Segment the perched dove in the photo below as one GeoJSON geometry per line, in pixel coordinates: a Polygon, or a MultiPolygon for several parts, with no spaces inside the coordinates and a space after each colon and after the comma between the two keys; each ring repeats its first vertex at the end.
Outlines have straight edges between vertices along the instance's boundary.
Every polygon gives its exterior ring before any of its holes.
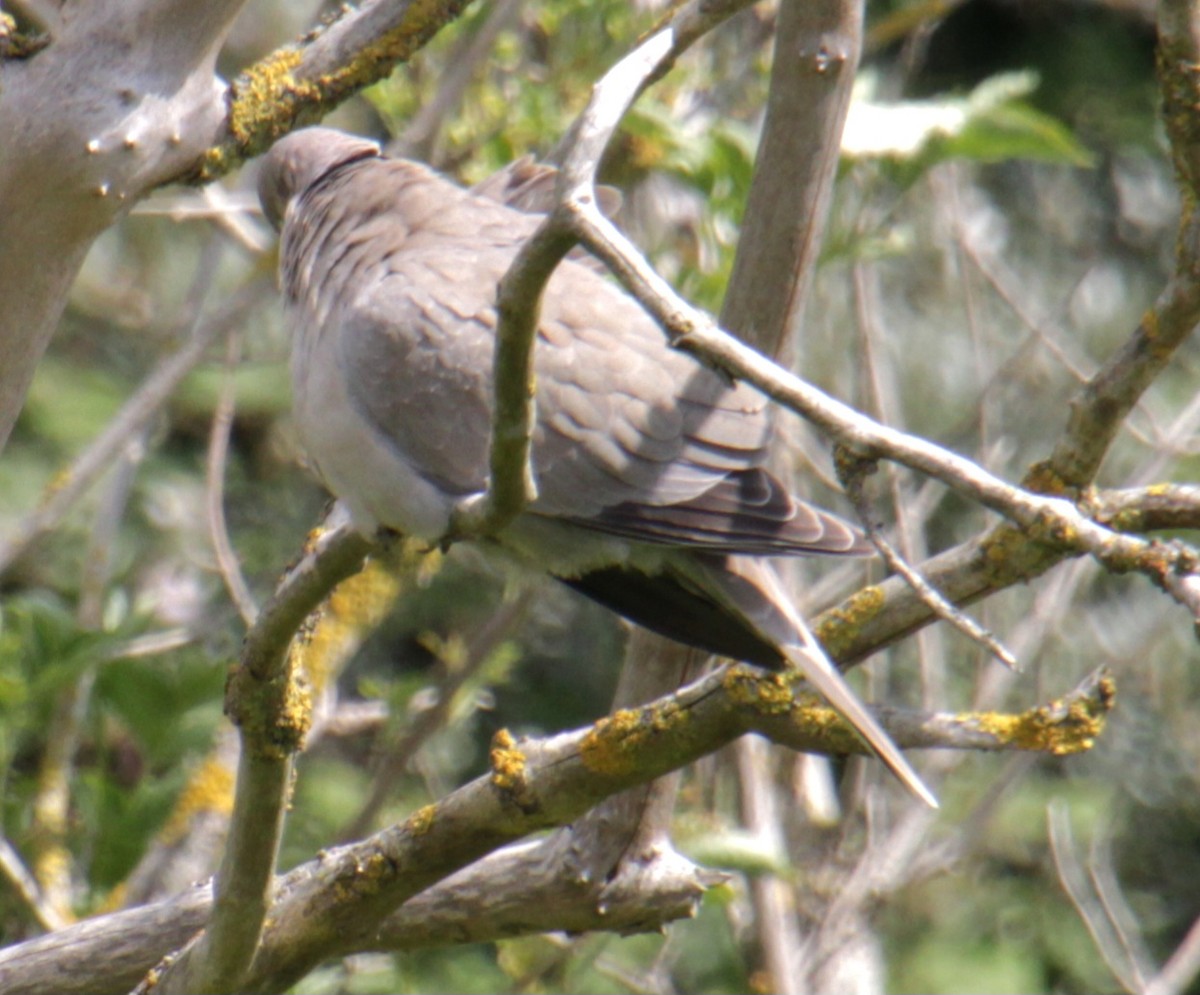
{"type": "MultiPolygon", "coordinates": [[[[764,468],[771,430],[765,398],[669,347],[662,333],[636,302],[590,266],[567,259],[555,272],[544,295],[535,350],[536,420],[532,457],[538,497],[494,542],[622,615],[681,642],[771,668],[795,665],[850,722],[897,776],[920,798],[936,806],[932,795],[816,643],[765,556],[865,554],[870,549],[854,527],[795,498],[764,468]]],[[[347,505],[357,528],[370,533],[381,525],[434,541],[445,534],[454,503],[487,487],[496,286],[540,218],[459,187],[419,164],[385,158],[376,144],[326,128],[308,128],[278,141],[263,163],[258,189],[266,217],[282,231],[280,271],[287,321],[293,331],[292,370],[296,424],[311,464],[332,492],[347,505]]]]}

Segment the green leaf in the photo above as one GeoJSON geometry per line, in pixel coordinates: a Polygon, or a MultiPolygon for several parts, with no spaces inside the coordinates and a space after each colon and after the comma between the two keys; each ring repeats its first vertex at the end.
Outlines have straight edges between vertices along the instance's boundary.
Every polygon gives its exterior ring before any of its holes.
{"type": "Polygon", "coordinates": [[[693,860],[707,866],[744,873],[752,876],[769,874],[786,875],[790,873],[790,866],[786,854],[760,834],[732,828],[724,828],[715,831],[701,832],[681,840],[679,849],[693,860]]]}
{"type": "Polygon", "coordinates": [[[1015,159],[1027,159],[1088,168],[1095,162],[1092,155],[1063,123],[1022,101],[1037,87],[1037,75],[1031,72],[999,74],[982,82],[966,97],[885,103],[872,99],[873,80],[868,74],[859,82],[843,136],[842,155],[853,160],[883,159],[897,166],[902,180],[910,182],[939,162],[959,158],[989,163],[1015,159]]]}

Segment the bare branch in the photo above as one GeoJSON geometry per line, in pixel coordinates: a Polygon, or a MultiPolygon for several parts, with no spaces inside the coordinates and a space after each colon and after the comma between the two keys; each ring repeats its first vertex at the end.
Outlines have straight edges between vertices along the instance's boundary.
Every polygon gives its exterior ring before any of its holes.
{"type": "Polygon", "coordinates": [[[533,341],[539,315],[541,294],[557,266],[578,240],[568,204],[576,201],[590,205],[599,213],[594,178],[604,151],[625,113],[643,89],[666,72],[680,54],[707,32],[747,4],[750,0],[726,0],[716,3],[693,0],[674,15],[669,24],[618,62],[593,89],[593,96],[564,139],[564,156],[558,179],[558,205],[519,252],[499,285],[497,301],[498,322],[494,363],[494,408],[489,462],[490,472],[487,492],[470,496],[457,503],[448,536],[455,540],[493,533],[512,520],[538,493],[529,457],[535,417],[532,374],[533,341]]]}
{"type": "Polygon", "coordinates": [[[182,183],[208,183],[264,151],[277,139],[298,125],[313,122],[365,87],[381,79],[423,47],[442,27],[462,14],[471,0],[369,0],[357,8],[345,6],[339,19],[306,35],[299,46],[283,46],[243,72],[230,86],[230,111],[222,132],[210,134],[211,147],[181,175],[175,178],[182,183]]]}
{"type": "Polygon", "coordinates": [[[799,324],[824,234],[841,144],[841,136],[861,49],[863,5],[859,0],[787,0],[779,5],[773,66],[765,118],[734,264],[720,316],[721,325],[767,355],[779,358],[799,324]]]}
{"type": "Polygon", "coordinates": [[[1096,895],[1079,855],[1071,828],[1069,810],[1065,804],[1053,803],[1048,807],[1047,820],[1051,850],[1060,881],[1093,940],[1093,944],[1111,973],[1127,992],[1145,992],[1143,965],[1129,955],[1129,949],[1120,939],[1119,930],[1096,895]]]}
{"type": "MultiPolygon", "coordinates": [[[[574,874],[552,885],[544,870],[529,876],[530,889],[549,888],[557,895],[550,916],[521,884],[515,868],[572,867],[560,849],[506,851],[469,870],[453,884],[445,878],[491,851],[538,829],[570,822],[607,796],[663,776],[747,732],[758,732],[795,749],[863,753],[866,748],[832,710],[817,702],[800,677],[735,666],[709,674],[675,693],[638,708],[622,710],[588,728],[518,744],[502,733],[493,745],[492,771],[368,840],[329,852],[280,879],[260,951],[238,991],[278,991],[324,957],[379,948],[378,929],[386,929],[387,945],[400,948],[439,942],[460,942],[551,928],[650,928],[664,921],[637,917],[636,904],[645,894],[631,888],[625,919],[609,920],[602,879],[581,880],[574,874]],[[448,903],[473,894],[481,905],[450,909],[448,903]],[[392,911],[423,891],[425,895],[412,910],[392,911]],[[421,908],[434,917],[424,922],[421,908]]],[[[33,994],[121,990],[113,979],[149,965],[203,922],[208,892],[197,889],[179,901],[104,917],[0,952],[0,986],[33,994]]],[[[981,714],[946,715],[879,710],[880,721],[899,745],[1066,753],[1090,747],[1112,702],[1112,682],[1098,674],[1063,699],[1017,715],[981,714]]],[[[653,859],[642,866],[646,876],[663,871],[663,901],[653,909],[687,910],[696,897],[697,878],[682,865],[656,867],[653,859]]]]}
{"type": "Polygon", "coordinates": [[[218,50],[245,0],[220,0],[203,4],[133,0],[127,3],[96,2],[73,7],[71,16],[58,21],[51,43],[29,60],[0,60],[0,134],[22,138],[0,144],[0,297],[6,304],[0,311],[0,448],[5,443],[39,359],[61,314],[69,288],[92,241],[152,188],[194,162],[225,119],[225,103],[214,70],[218,50]]]}
{"type": "Polygon", "coordinates": [[[0,837],[0,874],[8,883],[13,892],[24,904],[42,929],[49,932],[64,928],[70,922],[54,906],[47,902],[37,881],[25,865],[16,849],[6,837],[0,837]]]}
{"type": "Polygon", "coordinates": [[[848,460],[841,460],[838,465],[839,473],[846,486],[846,493],[854,506],[867,535],[891,570],[905,579],[916,594],[936,615],[982,646],[1009,668],[1019,670],[1019,664],[1014,655],[980,624],[960,610],[939,591],[915,568],[910,565],[879,531],[863,487],[864,477],[873,468],[859,460],[856,465],[847,465],[848,460]]]}
{"type": "Polygon", "coordinates": [[[1200,219],[1195,208],[1200,187],[1199,139],[1194,110],[1200,98],[1200,82],[1194,69],[1200,58],[1200,27],[1196,22],[1194,6],[1186,0],[1166,0],[1158,6],[1158,70],[1164,102],[1163,115],[1184,197],[1184,211],[1176,246],[1175,270],[1165,289],[1133,334],[1072,401],[1068,427],[1046,463],[1033,469],[1030,476],[1035,486],[1055,485],[1076,488],[1087,485],[1094,477],[1111,442],[1131,409],[1200,321],[1200,282],[1195,275],[1200,264],[1200,219]]]}
{"type": "MultiPolygon", "coordinates": [[[[780,874],[769,873],[755,876],[749,883],[756,913],[756,935],[763,962],[771,981],[770,990],[786,995],[805,991],[804,976],[803,939],[789,893],[789,884],[780,874]]],[[[734,744],[733,751],[736,758],[742,823],[755,837],[766,852],[782,856],[786,854],[775,784],[771,775],[770,752],[763,740],[745,736],[734,744]]]]}
{"type": "Polygon", "coordinates": [[[248,586],[229,537],[224,510],[224,478],[230,434],[233,422],[235,401],[235,384],[234,373],[241,347],[240,338],[236,332],[228,337],[224,373],[210,432],[206,466],[206,510],[210,538],[222,580],[243,621],[248,628],[253,623],[259,609],[248,586]]]}
{"type": "Polygon", "coordinates": [[[768,396],[814,423],[826,434],[863,458],[889,458],[928,475],[1015,522],[1037,544],[1091,555],[1114,571],[1140,570],[1163,587],[1163,577],[1173,574],[1187,576],[1196,572],[1198,555],[1180,543],[1169,547],[1112,531],[1090,519],[1070,500],[1027,490],[1007,483],[974,462],[926,440],[877,423],[762,356],[716,326],[711,318],[686,303],[645,261],[623,235],[588,202],[570,201],[566,206],[581,242],[598,255],[672,338],[676,345],[756,386],[768,396]]]}
{"type": "Polygon", "coordinates": [[[1158,974],[1150,978],[1142,990],[1143,995],[1180,995],[1185,992],[1200,973],[1200,918],[1194,922],[1181,942],[1158,974]]]}
{"type": "Polygon", "coordinates": [[[234,806],[225,853],[216,880],[213,912],[204,934],[155,979],[158,991],[173,992],[238,990],[257,948],[267,908],[289,785],[292,754],[299,748],[308,729],[310,702],[298,684],[288,649],[302,622],[337,583],[359,570],[370,543],[342,523],[315,537],[307,554],[284,579],[272,600],[262,609],[243,646],[240,666],[231,677],[227,692],[227,711],[239,727],[242,739],[234,806]]]}

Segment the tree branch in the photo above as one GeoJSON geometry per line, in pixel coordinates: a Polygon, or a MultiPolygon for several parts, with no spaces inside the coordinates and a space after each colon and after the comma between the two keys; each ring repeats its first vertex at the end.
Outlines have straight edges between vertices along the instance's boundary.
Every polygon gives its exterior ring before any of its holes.
{"type": "Polygon", "coordinates": [[[1183,197],[1183,213],[1176,245],[1175,267],[1167,286],[1126,343],[1105,364],[1071,402],[1068,426],[1047,460],[1033,468],[1027,478],[1033,488],[1060,490],[1085,487],[1093,480],[1110,445],[1130,411],[1200,321],[1200,217],[1197,213],[1197,194],[1200,189],[1200,131],[1197,127],[1195,109],[1200,102],[1200,27],[1196,22],[1194,5],[1186,0],[1166,0],[1158,6],[1158,73],[1164,102],[1163,115],[1183,197]]]}
{"type": "Polygon", "coordinates": [[[674,15],[668,24],[618,62],[594,87],[591,99],[564,139],[556,192],[557,205],[521,249],[499,285],[497,300],[498,321],[494,360],[494,403],[488,488],[483,494],[472,495],[457,503],[448,538],[459,539],[491,534],[512,520],[537,494],[529,456],[535,418],[532,359],[541,296],[555,268],[579,240],[568,204],[581,201],[598,210],[594,178],[604,151],[625,113],[642,90],[662,76],[690,45],[741,8],[749,5],[749,0],[693,0],[674,15]]]}
{"type": "Polygon", "coordinates": [[[798,328],[825,231],[844,124],[861,49],[863,5],[859,0],[789,0],[780,4],[767,108],[735,259],[720,317],[720,325],[767,355],[780,358],[798,328]]]}
{"type": "Polygon", "coordinates": [[[0,143],[0,312],[0,449],[6,443],[36,366],[61,315],[70,286],[92,241],[153,189],[170,182],[206,183],[230,171],[300,122],[312,120],[391,71],[463,10],[470,0],[372,0],[295,47],[283,48],[249,69],[228,89],[215,74],[216,55],[245,0],[221,0],[200,4],[177,0],[99,0],[73,8],[72,15],[57,21],[52,43],[22,60],[0,57],[0,135],[21,135],[21,141],[0,143]]]}
{"type": "Polygon", "coordinates": [[[197,5],[184,0],[108,2],[78,5],[56,25],[52,44],[25,60],[0,59],[0,134],[21,139],[0,143],[0,299],[6,303],[0,311],[0,448],[5,442],[22,403],[32,374],[60,317],[69,288],[92,241],[151,189],[195,161],[225,118],[225,103],[214,72],[216,56],[244,0],[223,0],[197,5]]]}
{"type": "Polygon", "coordinates": [[[301,747],[310,719],[311,703],[295,669],[295,654],[288,651],[304,620],[338,582],[358,572],[371,543],[343,522],[316,536],[302,561],[290,571],[247,635],[238,668],[230,675],[225,709],[239,728],[241,739],[233,813],[221,866],[216,878],[214,906],[205,932],[154,979],[156,990],[164,992],[237,991],[256,951],[267,910],[289,785],[292,754],[301,747]]]}
{"type": "Polygon", "coordinates": [[[243,72],[230,86],[230,111],[222,132],[210,135],[210,149],[176,178],[181,183],[209,183],[269,148],[274,141],[301,124],[314,123],[343,101],[383,78],[427,44],[441,28],[461,15],[472,0],[369,0],[356,8],[343,6],[340,18],[307,34],[298,45],[283,46],[243,72]]]}
{"type": "MultiPolygon", "coordinates": [[[[502,851],[451,879],[449,875],[501,846],[539,829],[568,823],[604,798],[674,771],[746,732],[756,732],[792,748],[822,752],[865,752],[851,728],[807,690],[801,677],[734,665],[709,674],[675,693],[638,708],[622,710],[584,729],[518,744],[501,732],[493,744],[491,773],[462,787],[401,823],[358,843],[331,851],[280,878],[259,954],[238,991],[278,991],[325,957],[381,948],[405,949],[438,943],[471,942],[548,929],[646,929],[662,925],[647,910],[672,916],[693,906],[698,879],[687,869],[646,866],[647,880],[660,872],[661,889],[639,916],[633,899],[611,919],[602,881],[553,881],[551,867],[561,874],[569,864],[560,851],[529,847],[502,851]],[[550,892],[559,897],[544,908],[537,898],[550,892]],[[424,892],[410,907],[398,907],[424,892]]],[[[203,923],[209,892],[199,887],[175,901],[102,917],[0,952],[0,987],[40,995],[126,990],[127,982],[203,923]]],[[[1036,751],[1061,755],[1089,749],[1114,701],[1112,680],[1099,672],[1060,700],[1014,715],[996,713],[932,714],[880,708],[877,714],[891,737],[902,747],[1036,751]]]]}

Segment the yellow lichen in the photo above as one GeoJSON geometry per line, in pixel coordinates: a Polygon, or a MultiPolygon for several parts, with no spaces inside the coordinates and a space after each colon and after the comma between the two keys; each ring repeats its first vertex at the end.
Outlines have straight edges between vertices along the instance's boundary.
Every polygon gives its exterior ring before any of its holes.
{"type": "Polygon", "coordinates": [[[106,914],[121,910],[127,905],[128,881],[122,881],[112,888],[95,910],[95,914],[106,914]]]}
{"type": "Polygon", "coordinates": [[[226,713],[244,732],[244,742],[267,758],[280,759],[300,750],[311,724],[312,699],[310,688],[289,654],[289,661],[282,674],[267,680],[258,679],[247,667],[236,666],[231,669],[226,688],[226,713]]]}
{"type": "Polygon", "coordinates": [[[988,563],[998,567],[1007,567],[1019,557],[1028,556],[1029,539],[1020,530],[1008,523],[1003,523],[994,528],[981,542],[983,554],[988,563]]]}
{"type": "Polygon", "coordinates": [[[413,812],[405,822],[406,829],[414,836],[421,836],[425,834],[432,828],[436,813],[436,805],[426,805],[413,812]]]}
{"type": "Polygon", "coordinates": [[[1066,482],[1049,461],[1040,461],[1032,465],[1026,473],[1022,481],[1022,486],[1029,490],[1042,494],[1058,496],[1068,494],[1070,490],[1066,482]]]}
{"type": "Polygon", "coordinates": [[[227,815],[232,813],[235,781],[234,773],[224,761],[214,755],[206,759],[192,774],[176,802],[169,818],[159,834],[159,842],[169,846],[181,839],[188,830],[197,815],[208,813],[227,815]]]}
{"type": "Polygon", "coordinates": [[[859,590],[842,604],[823,613],[814,623],[814,633],[830,654],[836,657],[844,646],[861,630],[864,624],[877,615],[884,605],[885,597],[881,588],[872,584],[859,590]]]}
{"type": "Polygon", "coordinates": [[[74,474],[69,466],[55,473],[45,487],[43,493],[43,500],[47,500],[72,483],[74,479],[74,474]]]}
{"type": "Polygon", "coordinates": [[[352,876],[340,875],[334,885],[333,901],[338,904],[352,904],[360,901],[362,897],[378,894],[392,875],[394,868],[392,861],[383,853],[376,850],[364,856],[356,856],[352,871],[352,876]]]}
{"type": "Polygon", "coordinates": [[[230,111],[230,132],[239,143],[246,144],[261,130],[263,123],[278,119],[278,103],[286,95],[295,93],[298,87],[306,91],[311,89],[311,84],[298,84],[292,73],[302,60],[303,54],[301,50],[289,47],[278,50],[245,70],[232,84],[233,98],[230,111]]]}
{"type": "Polygon", "coordinates": [[[311,725],[312,715],[312,694],[309,682],[289,668],[289,674],[285,680],[282,707],[279,709],[275,723],[275,741],[290,752],[301,749],[311,725]]]}
{"type": "Polygon", "coordinates": [[[492,773],[492,784],[503,793],[516,795],[525,789],[526,758],[507,729],[501,729],[493,736],[489,756],[492,773]]]}
{"type": "Polygon", "coordinates": [[[1157,341],[1160,337],[1160,329],[1158,313],[1153,309],[1148,309],[1145,313],[1140,324],[1143,333],[1145,338],[1151,341],[1157,341]]]}
{"type": "Polygon", "coordinates": [[[745,666],[737,665],[727,669],[723,681],[726,692],[736,704],[752,707],[764,714],[782,714],[794,705],[793,689],[785,673],[769,672],[745,666]]]}
{"type": "Polygon", "coordinates": [[[379,624],[393,605],[403,586],[400,574],[375,560],[368,560],[362,571],[339,584],[311,620],[302,638],[294,640],[290,651],[296,665],[302,667],[315,688],[319,691],[324,689],[332,675],[339,671],[346,657],[357,649],[363,635],[379,624]]]}
{"type": "Polygon", "coordinates": [[[1116,687],[1111,677],[1105,676],[1098,681],[1094,696],[1068,700],[1060,699],[1015,715],[981,712],[964,720],[995,737],[999,743],[1025,750],[1042,752],[1057,756],[1070,755],[1090,750],[1103,729],[1108,714],[1115,705],[1116,687]]]}
{"type": "Polygon", "coordinates": [[[680,723],[687,720],[687,712],[671,701],[659,706],[640,709],[622,709],[596,722],[580,745],[581,760],[590,771],[612,777],[625,777],[637,768],[640,753],[650,739],[660,733],[667,734],[680,723]]]}

